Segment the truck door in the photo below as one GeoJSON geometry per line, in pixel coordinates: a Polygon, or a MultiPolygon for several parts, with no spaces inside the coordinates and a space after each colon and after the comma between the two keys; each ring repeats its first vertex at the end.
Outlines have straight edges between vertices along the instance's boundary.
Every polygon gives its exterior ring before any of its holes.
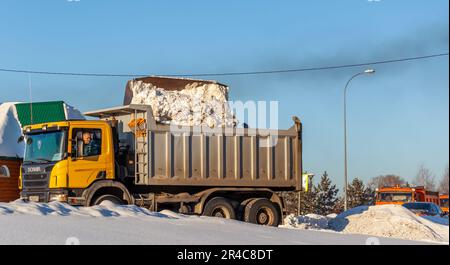
{"type": "Polygon", "coordinates": [[[97,179],[106,178],[107,168],[107,155],[106,144],[104,139],[105,135],[105,129],[103,128],[91,126],[84,126],[82,127],[71,127],[69,134],[71,158],[69,160],[69,180],[68,180],[70,188],[86,188],[97,179]]]}

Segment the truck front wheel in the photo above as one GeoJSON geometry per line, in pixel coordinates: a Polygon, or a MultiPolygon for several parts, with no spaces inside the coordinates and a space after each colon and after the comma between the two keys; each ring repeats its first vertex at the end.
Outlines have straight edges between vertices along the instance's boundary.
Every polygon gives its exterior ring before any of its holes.
{"type": "Polygon", "coordinates": [[[108,201],[114,204],[118,205],[122,205],[123,203],[123,201],[119,198],[113,195],[102,195],[95,199],[93,205],[100,205],[102,202],[107,201],[108,201]]]}
{"type": "Polygon", "coordinates": [[[278,226],[280,219],[280,215],[275,205],[269,200],[265,198],[259,198],[251,201],[246,205],[244,212],[244,219],[246,222],[263,225],[272,226],[278,226]]]}
{"type": "Polygon", "coordinates": [[[236,214],[234,209],[230,201],[225,198],[221,197],[216,197],[207,202],[207,203],[204,209],[203,214],[203,215],[208,216],[224,218],[229,219],[236,219],[236,214]]]}

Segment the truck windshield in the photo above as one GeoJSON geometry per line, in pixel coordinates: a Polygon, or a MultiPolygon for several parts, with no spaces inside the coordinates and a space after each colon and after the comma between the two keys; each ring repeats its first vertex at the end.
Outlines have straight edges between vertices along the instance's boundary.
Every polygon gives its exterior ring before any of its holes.
{"type": "Polygon", "coordinates": [[[448,208],[449,206],[449,199],[447,198],[445,199],[440,199],[440,203],[441,207],[445,207],[448,208]]]}
{"type": "Polygon", "coordinates": [[[379,193],[378,200],[378,201],[387,202],[411,202],[412,200],[412,193],[408,193],[390,192],[381,192],[383,193],[379,193]]]}
{"type": "Polygon", "coordinates": [[[25,136],[25,150],[24,163],[39,163],[54,162],[62,160],[66,151],[66,131],[54,131],[52,132],[45,132],[29,134],[25,136]]]}

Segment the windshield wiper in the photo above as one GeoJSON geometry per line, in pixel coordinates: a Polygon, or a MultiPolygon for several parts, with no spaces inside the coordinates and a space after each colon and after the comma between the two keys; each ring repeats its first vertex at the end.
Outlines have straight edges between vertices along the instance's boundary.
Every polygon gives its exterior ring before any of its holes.
{"type": "Polygon", "coordinates": [[[38,164],[44,162],[53,162],[53,161],[46,158],[33,158],[35,159],[24,161],[25,162],[29,162],[33,164],[38,164]]]}
{"type": "Polygon", "coordinates": [[[47,162],[52,162],[52,160],[45,158],[35,158],[35,160],[47,162]]]}

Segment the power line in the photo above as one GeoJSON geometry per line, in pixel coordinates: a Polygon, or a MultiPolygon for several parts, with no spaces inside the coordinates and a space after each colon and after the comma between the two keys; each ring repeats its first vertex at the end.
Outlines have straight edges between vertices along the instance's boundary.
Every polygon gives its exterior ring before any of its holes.
{"type": "MultiPolygon", "coordinates": [[[[197,77],[220,76],[228,76],[251,75],[276,74],[284,73],[303,72],[312,71],[329,70],[347,68],[362,66],[376,65],[394,63],[403,62],[426,59],[438,57],[449,56],[448,52],[444,53],[434,54],[429,55],[396,59],[377,61],[353,64],[349,64],[332,66],[326,66],[306,68],[288,69],[261,71],[237,72],[213,73],[185,74],[162,74],[157,76],[176,77],[197,77]]],[[[149,76],[149,74],[125,74],[91,73],[58,72],[12,69],[0,68],[0,72],[23,73],[31,74],[52,75],[79,76],[102,77],[129,77],[133,78],[140,77],[149,76]]]]}

